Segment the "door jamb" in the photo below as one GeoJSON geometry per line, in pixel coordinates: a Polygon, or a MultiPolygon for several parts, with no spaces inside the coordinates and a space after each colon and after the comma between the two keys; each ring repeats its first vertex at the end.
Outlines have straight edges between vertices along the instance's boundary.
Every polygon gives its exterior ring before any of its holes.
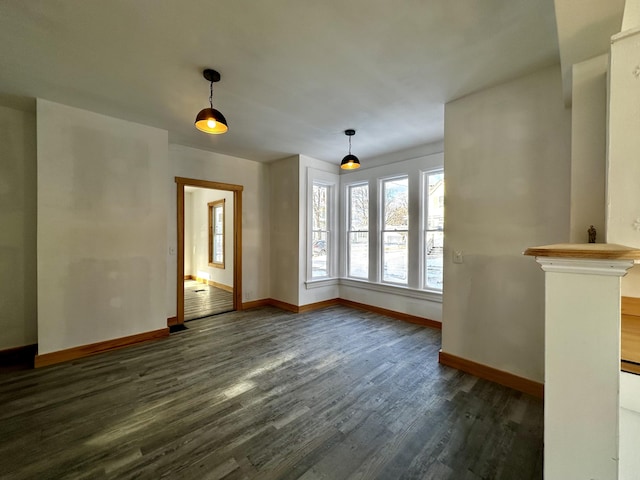
{"type": "Polygon", "coordinates": [[[177,324],[184,324],[184,194],[185,186],[191,186],[219,190],[232,191],[234,200],[233,240],[234,248],[233,263],[234,267],[233,280],[234,285],[233,304],[234,310],[242,310],[242,220],[241,216],[242,210],[242,197],[243,185],[238,185],[179,177],[174,177],[177,185],[177,324]]]}

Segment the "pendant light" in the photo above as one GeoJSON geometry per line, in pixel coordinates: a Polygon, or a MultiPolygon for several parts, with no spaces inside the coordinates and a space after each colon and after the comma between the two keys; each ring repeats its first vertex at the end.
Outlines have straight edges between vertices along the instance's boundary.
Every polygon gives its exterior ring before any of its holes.
{"type": "Polygon", "coordinates": [[[227,121],[221,112],[213,108],[212,102],[213,94],[213,83],[219,81],[221,77],[219,73],[212,69],[204,69],[203,74],[204,78],[210,82],[210,95],[209,100],[210,104],[210,108],[206,108],[200,111],[197,116],[195,122],[195,127],[203,132],[211,134],[222,134],[228,131],[227,121]]]}
{"type": "Polygon", "coordinates": [[[344,132],[349,138],[349,151],[348,155],[343,158],[340,167],[342,169],[350,170],[352,169],[356,169],[360,167],[360,161],[355,155],[351,154],[351,137],[357,132],[353,129],[349,129],[344,132]]]}

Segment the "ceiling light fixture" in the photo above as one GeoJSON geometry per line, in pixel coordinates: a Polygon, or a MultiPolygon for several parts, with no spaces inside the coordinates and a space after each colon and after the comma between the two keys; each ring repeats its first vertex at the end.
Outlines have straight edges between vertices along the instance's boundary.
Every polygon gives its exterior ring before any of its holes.
{"type": "Polygon", "coordinates": [[[351,154],[351,137],[357,132],[353,129],[349,129],[344,132],[349,138],[349,153],[342,159],[340,167],[342,169],[350,170],[352,169],[356,169],[360,167],[360,161],[355,155],[351,154]]]}
{"type": "Polygon", "coordinates": [[[213,108],[212,102],[213,94],[213,83],[219,81],[221,77],[219,73],[212,69],[204,69],[203,74],[204,78],[210,82],[210,95],[209,100],[210,104],[210,108],[206,108],[200,111],[197,116],[195,122],[195,127],[203,132],[211,134],[222,134],[228,131],[227,121],[221,112],[213,108]]]}

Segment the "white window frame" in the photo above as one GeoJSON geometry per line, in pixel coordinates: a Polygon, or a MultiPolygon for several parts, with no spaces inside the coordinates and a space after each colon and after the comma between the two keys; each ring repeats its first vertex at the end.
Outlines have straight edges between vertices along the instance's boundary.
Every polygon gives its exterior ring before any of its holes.
{"type": "MultiPolygon", "coordinates": [[[[443,290],[427,285],[426,252],[427,247],[426,242],[426,237],[428,232],[443,232],[444,236],[444,230],[432,229],[428,228],[429,203],[428,178],[431,175],[442,174],[444,178],[444,168],[440,167],[427,170],[421,171],[420,186],[421,184],[420,201],[420,256],[420,285],[421,289],[441,294],[443,290]]],[[[444,257],[443,259],[443,277],[444,275],[444,257]]]]}
{"type": "Polygon", "coordinates": [[[211,267],[225,269],[225,227],[226,203],[225,198],[207,203],[208,207],[208,265],[211,267]],[[217,223],[217,212],[220,211],[222,219],[220,224],[221,232],[216,229],[217,223]],[[216,237],[221,237],[220,250],[216,249],[216,237]],[[216,260],[216,253],[218,253],[222,256],[220,261],[216,260]]]}
{"type": "Polygon", "coordinates": [[[339,180],[336,175],[320,170],[309,168],[307,178],[307,216],[306,253],[307,266],[306,279],[307,288],[313,288],[315,282],[317,287],[324,284],[329,280],[333,280],[338,278],[338,254],[339,250],[338,241],[338,186],[339,180]],[[327,264],[327,275],[314,277],[312,268],[313,256],[313,188],[314,184],[320,185],[327,188],[327,244],[326,248],[327,264]]]}

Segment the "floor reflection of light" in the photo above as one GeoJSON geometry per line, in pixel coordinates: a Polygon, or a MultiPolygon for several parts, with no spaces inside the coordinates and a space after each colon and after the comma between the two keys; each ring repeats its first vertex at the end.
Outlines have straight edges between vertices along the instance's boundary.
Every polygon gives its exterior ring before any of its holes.
{"type": "Polygon", "coordinates": [[[249,381],[240,381],[230,387],[226,389],[221,392],[226,398],[233,398],[242,394],[254,388],[257,385],[253,382],[249,381]]]}
{"type": "Polygon", "coordinates": [[[279,355],[271,359],[268,359],[264,361],[257,367],[248,371],[248,372],[241,377],[244,379],[250,379],[263,374],[268,373],[276,369],[285,363],[293,359],[297,356],[297,352],[288,352],[279,355]]]}
{"type": "Polygon", "coordinates": [[[319,362],[315,368],[315,370],[319,370],[321,371],[329,367],[332,367],[337,364],[343,359],[343,355],[333,354],[324,359],[320,362],[319,362]]]}

